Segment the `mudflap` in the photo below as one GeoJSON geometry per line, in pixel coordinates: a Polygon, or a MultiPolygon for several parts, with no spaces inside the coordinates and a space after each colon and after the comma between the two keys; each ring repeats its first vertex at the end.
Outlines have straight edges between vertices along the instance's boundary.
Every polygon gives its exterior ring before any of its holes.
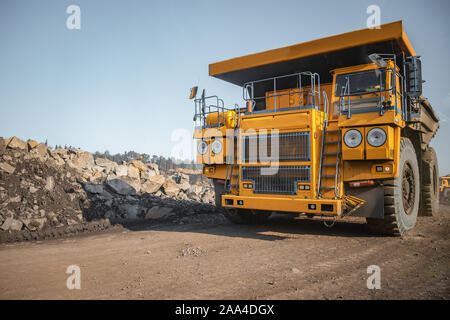
{"type": "Polygon", "coordinates": [[[384,217],[384,190],[382,186],[376,186],[372,187],[348,188],[345,193],[365,200],[365,203],[359,208],[353,212],[352,212],[351,216],[370,218],[383,219],[384,217]]]}

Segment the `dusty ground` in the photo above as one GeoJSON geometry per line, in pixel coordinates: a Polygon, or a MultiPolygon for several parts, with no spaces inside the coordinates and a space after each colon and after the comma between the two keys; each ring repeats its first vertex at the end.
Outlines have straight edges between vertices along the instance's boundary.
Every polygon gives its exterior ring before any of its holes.
{"type": "Polygon", "coordinates": [[[325,228],[321,222],[281,217],[261,226],[239,226],[228,223],[209,224],[165,225],[144,228],[115,229],[109,232],[63,239],[0,245],[0,299],[112,299],[342,299],[450,299],[450,207],[441,207],[440,217],[420,218],[414,231],[403,238],[377,237],[371,235],[361,220],[339,223],[332,229],[325,228]],[[369,265],[378,265],[381,269],[381,290],[369,290],[366,286],[367,274],[366,270],[369,265]],[[81,290],[68,290],[66,268],[70,265],[78,265],[81,269],[81,290]]]}

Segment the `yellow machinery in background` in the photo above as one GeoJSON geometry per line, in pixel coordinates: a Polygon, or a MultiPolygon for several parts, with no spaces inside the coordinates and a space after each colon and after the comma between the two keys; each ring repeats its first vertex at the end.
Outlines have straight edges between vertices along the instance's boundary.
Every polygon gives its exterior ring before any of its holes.
{"type": "Polygon", "coordinates": [[[312,216],[341,217],[349,215],[364,217],[371,228],[384,234],[399,235],[406,233],[414,227],[418,215],[433,215],[438,211],[439,181],[436,153],[429,145],[439,126],[439,120],[428,101],[422,94],[421,60],[417,56],[405,33],[401,22],[394,22],[377,29],[366,29],[214,63],[209,66],[210,75],[242,87],[245,106],[226,107],[223,101],[216,96],[206,96],[205,91],[197,99],[197,88],[192,88],[191,97],[195,103],[195,127],[194,138],[197,144],[197,162],[203,164],[203,175],[213,180],[216,193],[216,203],[230,220],[237,223],[253,223],[267,220],[269,214],[288,212],[312,216]]]}
{"type": "Polygon", "coordinates": [[[450,203],[450,175],[448,175],[440,178],[441,182],[440,187],[440,199],[441,201],[446,203],[450,203]]]}

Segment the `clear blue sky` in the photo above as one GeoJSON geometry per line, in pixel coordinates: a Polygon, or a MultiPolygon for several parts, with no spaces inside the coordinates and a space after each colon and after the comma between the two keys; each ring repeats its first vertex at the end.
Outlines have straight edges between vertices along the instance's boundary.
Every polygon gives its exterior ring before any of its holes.
{"type": "Polygon", "coordinates": [[[208,76],[208,63],[359,29],[366,28],[366,9],[371,3],[381,6],[381,23],[403,20],[409,38],[423,61],[424,93],[441,116],[441,128],[433,144],[438,150],[441,173],[450,173],[450,150],[448,140],[450,136],[450,84],[449,77],[450,27],[450,1],[363,1],[232,1],[142,1],[64,0],[44,1],[0,0],[0,136],[7,137],[15,135],[23,139],[49,140],[49,144],[72,145],[89,151],[108,150],[113,153],[131,150],[143,153],[169,155],[174,144],[171,140],[173,130],[179,128],[192,129],[193,104],[187,98],[189,88],[196,84],[210,93],[217,93],[230,105],[236,102],[242,104],[240,88],[208,76]],[[81,30],[66,29],[67,8],[71,3],[81,7],[81,30]]]}

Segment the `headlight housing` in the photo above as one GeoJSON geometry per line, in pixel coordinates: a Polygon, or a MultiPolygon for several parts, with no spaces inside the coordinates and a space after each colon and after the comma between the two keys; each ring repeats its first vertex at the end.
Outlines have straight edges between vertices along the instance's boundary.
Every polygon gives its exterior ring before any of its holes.
{"type": "Polygon", "coordinates": [[[214,140],[211,145],[211,149],[214,154],[218,154],[222,152],[222,150],[223,146],[221,141],[219,140],[214,140]]]}
{"type": "Polygon", "coordinates": [[[206,154],[206,153],[208,149],[208,144],[204,141],[203,140],[199,142],[197,146],[197,151],[202,155],[206,154]]]}
{"type": "Polygon", "coordinates": [[[345,145],[351,148],[353,148],[357,147],[361,144],[362,140],[362,135],[359,130],[354,129],[350,129],[352,130],[348,130],[344,135],[344,141],[345,145]]]}
{"type": "Polygon", "coordinates": [[[369,130],[367,134],[367,142],[373,147],[379,147],[383,145],[386,141],[387,136],[386,133],[383,129],[379,128],[374,128],[370,130],[369,130]]]}

